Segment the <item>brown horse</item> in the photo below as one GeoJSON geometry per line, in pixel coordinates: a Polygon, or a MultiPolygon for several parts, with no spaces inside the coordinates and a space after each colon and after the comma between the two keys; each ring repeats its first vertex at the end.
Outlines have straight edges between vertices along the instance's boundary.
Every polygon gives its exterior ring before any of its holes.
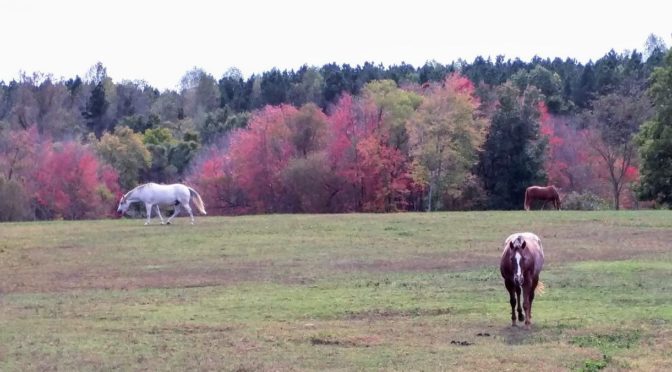
{"type": "Polygon", "coordinates": [[[525,194],[524,209],[528,211],[530,210],[531,202],[534,200],[541,200],[545,202],[552,201],[555,209],[560,210],[561,207],[560,200],[558,191],[553,185],[544,187],[538,186],[532,186],[527,188],[525,194]]]}
{"type": "MultiPolygon", "coordinates": [[[[531,321],[532,304],[539,281],[539,275],[542,269],[544,261],[544,256],[542,244],[538,236],[532,233],[525,232],[512,234],[506,239],[504,248],[500,263],[500,271],[505,283],[505,286],[510,296],[512,326],[516,326],[516,303],[517,305],[518,321],[525,321],[525,325],[529,328],[531,321]],[[523,297],[523,302],[524,316],[521,307],[521,293],[523,297]]],[[[543,282],[539,287],[543,289],[543,282]]]]}

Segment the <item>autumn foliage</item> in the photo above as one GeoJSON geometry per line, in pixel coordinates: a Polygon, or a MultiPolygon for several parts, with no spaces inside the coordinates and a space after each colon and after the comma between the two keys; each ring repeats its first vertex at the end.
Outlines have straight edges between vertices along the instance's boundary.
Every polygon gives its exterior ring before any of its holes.
{"type": "Polygon", "coordinates": [[[634,195],[670,205],[669,162],[665,162],[668,141],[664,131],[668,118],[670,55],[662,40],[653,36],[647,40],[647,52],[610,50],[602,58],[583,64],[573,59],[534,58],[528,62],[517,59],[476,57],[472,63],[461,59],[446,65],[433,60],[416,67],[406,63],[388,66],[369,62],[359,65],[329,63],[322,66],[302,66],[296,70],[272,70],[246,77],[234,67],[218,78],[197,67],[187,72],[176,89],[160,91],[143,80],[115,82],[101,61],[95,64],[84,77],[56,78],[48,73],[21,73],[16,80],[0,82],[0,220],[104,217],[117,201],[109,196],[144,183],[188,183],[203,190],[208,209],[216,214],[309,212],[313,213],[415,211],[521,208],[524,191],[530,184],[552,183],[575,200],[594,200],[599,207],[637,207],[634,195]]]}
{"type": "Polygon", "coordinates": [[[3,150],[0,154],[0,162],[5,170],[2,178],[21,184],[26,203],[22,206],[26,212],[22,217],[29,218],[51,219],[55,218],[74,219],[94,218],[113,214],[115,207],[115,203],[120,194],[117,172],[110,167],[100,162],[95,153],[90,147],[74,141],[62,142],[53,142],[50,138],[40,136],[35,127],[24,130],[12,131],[1,146],[3,150]]]}
{"type": "MultiPolygon", "coordinates": [[[[28,125],[31,120],[44,120],[27,114],[0,126],[0,210],[0,220],[33,219],[78,219],[111,216],[121,193],[143,182],[184,182],[198,189],[212,214],[271,213],[319,213],[454,210],[485,208],[516,208],[522,190],[534,181],[551,183],[561,189],[561,194],[585,192],[630,208],[634,202],[633,186],[640,178],[630,142],[614,142],[606,114],[620,113],[618,95],[605,100],[593,116],[595,123],[582,122],[582,115],[563,115],[558,107],[548,111],[549,98],[521,74],[516,84],[489,85],[455,73],[421,84],[406,82],[401,86],[394,80],[372,80],[359,86],[356,94],[346,90],[328,99],[322,107],[310,102],[297,107],[286,103],[262,106],[241,116],[232,115],[227,108],[211,113],[217,103],[210,89],[187,94],[185,103],[168,94],[152,107],[158,113],[149,120],[133,115],[96,135],[69,131],[47,131],[39,125],[28,125]],[[193,117],[183,117],[185,109],[195,116],[201,101],[208,102],[209,112],[201,124],[193,117]],[[496,196],[506,194],[508,203],[497,203],[496,196]]],[[[104,126],[111,124],[105,115],[88,120],[104,126]]]]}
{"type": "MultiPolygon", "coordinates": [[[[361,212],[383,212],[407,210],[464,209],[482,206],[486,197],[482,182],[474,171],[489,128],[489,120],[480,110],[481,104],[472,81],[454,73],[441,82],[401,89],[393,81],[378,81],[366,85],[359,96],[344,94],[324,112],[311,103],[298,108],[289,105],[267,106],[252,115],[248,127],[236,130],[224,141],[209,148],[197,161],[188,180],[200,188],[216,213],[361,212]]],[[[558,186],[563,192],[591,192],[605,199],[610,197],[608,168],[595,149],[596,140],[590,137],[592,132],[569,118],[551,115],[542,99],[538,105],[531,108],[538,111],[538,137],[547,141],[543,167],[549,183],[558,186]]],[[[637,177],[636,167],[628,167],[625,182],[633,182],[637,177]]]]}
{"type": "MultiPolygon", "coordinates": [[[[325,114],[311,103],[298,109],[288,105],[268,106],[254,113],[248,126],[231,134],[225,145],[211,147],[206,155],[199,160],[189,179],[200,188],[207,198],[217,204],[213,209],[224,213],[325,212],[384,212],[422,208],[426,185],[413,177],[416,149],[408,141],[408,130],[416,115],[425,115],[420,102],[446,101],[437,114],[448,131],[439,140],[447,141],[449,147],[455,148],[448,163],[453,171],[458,170],[461,178],[450,178],[451,182],[462,183],[476,159],[475,153],[482,140],[483,124],[474,117],[478,103],[473,94],[473,86],[466,78],[452,76],[425,97],[397,88],[394,83],[380,82],[365,88],[367,93],[357,97],[345,93],[325,114]],[[238,194],[234,203],[224,195],[238,194]]],[[[417,125],[425,125],[428,121],[416,120],[417,125]]],[[[449,188],[440,188],[441,191],[456,191],[449,188]]],[[[434,182],[447,182],[445,177],[434,182]]]]}
{"type": "Polygon", "coordinates": [[[542,103],[539,107],[541,118],[540,132],[548,141],[548,150],[545,163],[545,169],[547,173],[549,182],[562,190],[562,194],[589,192],[605,200],[610,200],[613,196],[612,176],[610,172],[610,165],[602,154],[612,156],[611,165],[619,177],[623,171],[622,184],[629,190],[621,195],[623,206],[630,208],[634,206],[636,202],[631,186],[639,181],[639,173],[635,163],[624,163],[623,157],[609,152],[606,145],[595,129],[591,128],[579,128],[578,123],[573,123],[566,118],[556,117],[548,113],[546,106],[542,103]]]}

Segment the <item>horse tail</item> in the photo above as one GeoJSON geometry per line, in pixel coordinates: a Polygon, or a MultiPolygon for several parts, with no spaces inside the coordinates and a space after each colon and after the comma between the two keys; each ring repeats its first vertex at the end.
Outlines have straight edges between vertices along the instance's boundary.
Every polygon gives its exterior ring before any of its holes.
{"type": "Polygon", "coordinates": [[[529,188],[525,190],[524,204],[524,208],[525,210],[529,210],[529,201],[528,196],[529,188]]]}
{"type": "Polygon", "coordinates": [[[194,197],[193,202],[194,200],[194,205],[197,207],[198,211],[204,215],[206,215],[207,214],[204,207],[204,204],[199,194],[193,188],[189,187],[188,187],[190,194],[194,197]]]}
{"type": "Polygon", "coordinates": [[[535,289],[535,295],[543,295],[545,292],[545,286],[543,282],[539,281],[537,286],[535,289]]]}

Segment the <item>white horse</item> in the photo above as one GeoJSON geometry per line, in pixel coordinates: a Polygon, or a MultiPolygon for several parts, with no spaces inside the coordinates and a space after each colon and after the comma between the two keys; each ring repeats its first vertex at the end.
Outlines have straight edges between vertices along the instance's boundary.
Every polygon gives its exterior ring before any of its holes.
{"type": "Polygon", "coordinates": [[[186,209],[190,216],[192,225],[194,221],[192,210],[189,204],[192,196],[195,205],[199,212],[206,216],[206,213],[203,202],[199,194],[193,188],[180,184],[175,184],[165,185],[153,183],[148,183],[136,187],[124,195],[121,199],[118,206],[117,212],[123,214],[127,211],[131,203],[136,202],[144,202],[147,212],[147,218],[145,225],[150,223],[152,208],[156,205],[157,212],[161,220],[161,224],[165,224],[159,209],[159,205],[175,205],[174,213],[169,217],[165,223],[169,224],[178,213],[181,207],[186,209]]]}

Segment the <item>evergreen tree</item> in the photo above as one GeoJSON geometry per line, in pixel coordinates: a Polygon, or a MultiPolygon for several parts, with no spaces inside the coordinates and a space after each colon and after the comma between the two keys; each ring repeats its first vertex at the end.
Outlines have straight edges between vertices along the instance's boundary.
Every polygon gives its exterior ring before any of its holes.
{"type": "Polygon", "coordinates": [[[525,189],[534,184],[545,183],[546,177],[543,165],[546,142],[539,136],[539,113],[538,108],[539,94],[535,87],[528,88],[523,94],[510,83],[506,83],[499,89],[499,106],[493,117],[489,134],[486,139],[478,170],[488,195],[490,207],[494,209],[522,209],[525,189]]]}
{"type": "Polygon", "coordinates": [[[646,69],[650,72],[654,67],[662,66],[665,60],[665,56],[668,50],[668,49],[663,39],[657,36],[658,35],[650,34],[645,43],[646,65],[646,69]]]}
{"type": "Polygon", "coordinates": [[[573,92],[573,99],[575,104],[580,108],[587,108],[594,95],[596,82],[595,81],[595,75],[592,62],[589,62],[584,68],[581,74],[577,85],[573,92]]]}
{"type": "Polygon", "coordinates": [[[641,175],[641,184],[638,195],[642,199],[654,199],[660,203],[665,203],[668,207],[672,206],[672,89],[672,52],[668,52],[664,65],[655,69],[651,77],[651,85],[649,89],[649,93],[654,103],[655,111],[654,119],[647,122],[643,125],[637,138],[640,147],[641,165],[640,171],[641,175]]]}
{"type": "Polygon", "coordinates": [[[282,70],[282,72],[275,68],[270,71],[262,74],[260,86],[261,88],[261,95],[265,104],[274,105],[278,105],[288,102],[288,94],[291,84],[287,72],[282,70]]]}
{"type": "Polygon", "coordinates": [[[106,92],[105,85],[108,79],[106,68],[99,62],[89,70],[89,80],[93,86],[84,111],[82,115],[86,120],[87,127],[99,138],[107,128],[107,123],[105,119],[105,115],[110,104],[106,96],[106,92]]]}
{"type": "Polygon", "coordinates": [[[341,95],[341,94],[346,88],[346,82],[340,67],[334,63],[323,65],[320,72],[324,78],[325,86],[323,96],[325,104],[335,103],[341,95]]]}
{"type": "Polygon", "coordinates": [[[95,85],[87,102],[86,109],[83,113],[84,118],[86,119],[87,127],[95,133],[96,137],[100,137],[107,128],[104,121],[104,116],[110,103],[106,99],[106,95],[103,81],[95,85]]]}
{"type": "Polygon", "coordinates": [[[245,111],[249,108],[249,93],[245,88],[245,82],[243,79],[241,71],[236,68],[231,68],[225,72],[221,79],[218,81],[218,85],[220,92],[220,108],[228,107],[236,112],[245,111]]]}

